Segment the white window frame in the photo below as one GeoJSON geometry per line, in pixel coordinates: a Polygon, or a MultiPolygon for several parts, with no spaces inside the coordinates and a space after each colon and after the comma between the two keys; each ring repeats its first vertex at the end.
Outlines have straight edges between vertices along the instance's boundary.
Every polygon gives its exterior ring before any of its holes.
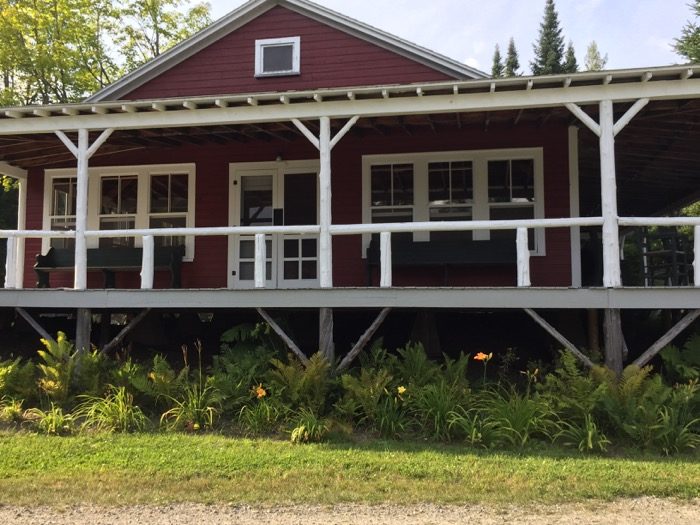
{"type": "Polygon", "coordinates": [[[264,39],[259,39],[255,41],[255,77],[266,77],[285,76],[300,75],[301,49],[301,39],[298,35],[294,37],[264,39]],[[283,71],[265,72],[263,66],[264,60],[264,48],[269,47],[286,46],[284,45],[292,45],[293,49],[292,56],[292,69],[283,71]]]}
{"type": "MultiPolygon", "coordinates": [[[[535,187],[534,218],[544,218],[545,205],[544,200],[544,159],[543,148],[524,148],[452,151],[368,155],[362,157],[362,214],[363,222],[368,224],[372,222],[371,205],[371,166],[382,164],[414,164],[414,193],[413,222],[430,222],[429,199],[428,164],[435,162],[453,162],[466,161],[472,163],[473,189],[472,220],[490,220],[490,207],[488,188],[488,162],[496,160],[513,160],[532,159],[534,163],[534,183],[535,187]]],[[[535,229],[535,249],[530,252],[534,256],[546,256],[545,232],[543,228],[535,229]]],[[[413,237],[415,242],[430,241],[430,232],[414,232],[413,237]]],[[[473,231],[473,240],[490,240],[490,231],[473,231]]],[[[362,255],[364,259],[372,236],[367,234],[363,236],[362,255]]]]}
{"type": "MultiPolygon", "coordinates": [[[[188,210],[186,214],[186,228],[195,228],[196,178],[196,165],[191,162],[181,164],[168,164],[94,167],[89,168],[88,207],[87,226],[88,230],[100,230],[101,181],[102,177],[126,176],[131,175],[138,178],[137,210],[135,224],[136,229],[148,229],[150,222],[150,181],[152,175],[181,174],[188,174],[188,210]]],[[[44,230],[50,230],[51,225],[50,218],[52,191],[54,179],[76,177],[76,168],[45,169],[44,185],[43,226],[44,230]]],[[[193,262],[195,253],[195,236],[187,236],[185,242],[186,252],[183,260],[187,262],[193,262]]],[[[88,238],[87,242],[88,248],[99,248],[99,238],[88,238]]],[[[42,239],[42,253],[46,253],[50,246],[50,239],[42,239]]],[[[142,239],[138,237],[135,240],[135,247],[142,247],[142,239]]]]}

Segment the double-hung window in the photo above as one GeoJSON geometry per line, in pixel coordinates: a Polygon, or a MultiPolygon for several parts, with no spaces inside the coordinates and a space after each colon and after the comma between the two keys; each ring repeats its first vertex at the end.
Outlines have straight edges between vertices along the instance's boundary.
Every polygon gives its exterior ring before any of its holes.
{"type": "MultiPolygon", "coordinates": [[[[189,198],[189,178],[187,173],[166,174],[150,175],[150,195],[149,228],[187,228],[187,217],[189,198]]],[[[180,236],[164,237],[158,236],[156,240],[156,246],[175,246],[185,244],[185,238],[180,236]]]]}
{"type": "MultiPolygon", "coordinates": [[[[137,175],[118,175],[101,177],[101,184],[99,230],[127,230],[135,228],[137,211],[138,179],[137,175]]],[[[100,248],[123,247],[134,247],[134,237],[121,237],[119,238],[100,238],[99,243],[100,248]]]]}
{"type": "MultiPolygon", "coordinates": [[[[50,194],[51,198],[48,218],[49,228],[54,231],[67,231],[74,230],[76,226],[76,215],[75,217],[77,185],[75,177],[58,177],[53,179],[50,194]]],[[[50,240],[50,246],[57,248],[70,248],[74,246],[74,239],[70,238],[55,238],[50,240]]]]}
{"type": "MultiPolygon", "coordinates": [[[[495,220],[535,219],[535,163],[533,158],[525,158],[524,159],[488,160],[489,203],[490,219],[495,220]]],[[[491,233],[491,238],[515,238],[513,231],[505,230],[496,230],[491,233]]],[[[535,250],[535,230],[529,229],[530,249],[535,250]]]]}

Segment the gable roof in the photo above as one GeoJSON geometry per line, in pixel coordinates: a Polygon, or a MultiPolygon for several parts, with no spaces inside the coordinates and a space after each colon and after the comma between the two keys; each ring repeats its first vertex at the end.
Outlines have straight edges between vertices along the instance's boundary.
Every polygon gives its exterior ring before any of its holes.
{"type": "Polygon", "coordinates": [[[276,6],[281,6],[328,25],[432,68],[460,80],[489,78],[487,74],[471,67],[356,20],[306,0],[250,0],[245,4],[221,18],[206,28],[131,72],[89,97],[85,102],[95,102],[116,100],[156,77],[276,6]]]}

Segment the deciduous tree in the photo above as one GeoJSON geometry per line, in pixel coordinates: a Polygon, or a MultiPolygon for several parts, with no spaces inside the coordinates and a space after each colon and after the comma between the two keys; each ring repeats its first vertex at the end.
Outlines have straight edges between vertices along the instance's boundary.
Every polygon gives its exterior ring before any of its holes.
{"type": "Polygon", "coordinates": [[[599,71],[604,70],[608,60],[608,55],[602,56],[597,45],[596,41],[592,41],[588,46],[585,61],[584,66],[587,71],[599,71]]]}

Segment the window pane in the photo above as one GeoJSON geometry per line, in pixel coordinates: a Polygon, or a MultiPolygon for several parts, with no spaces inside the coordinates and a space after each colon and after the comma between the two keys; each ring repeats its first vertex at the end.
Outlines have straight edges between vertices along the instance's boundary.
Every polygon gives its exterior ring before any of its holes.
{"type": "Polygon", "coordinates": [[[413,214],[412,209],[402,208],[377,208],[372,210],[372,223],[385,223],[408,222],[413,222],[413,214]]]}
{"type": "Polygon", "coordinates": [[[150,209],[151,213],[168,213],[169,175],[155,175],[151,177],[151,186],[150,209]]]}
{"type": "Polygon", "coordinates": [[[241,207],[241,226],[262,225],[271,225],[273,217],[272,198],[272,176],[242,176],[241,181],[242,200],[241,207]]]}
{"type": "Polygon", "coordinates": [[[122,177],[121,182],[120,212],[124,214],[135,214],[137,210],[138,179],[134,176],[122,177]]]}
{"type": "Polygon", "coordinates": [[[384,165],[382,166],[373,166],[371,170],[371,197],[373,206],[391,206],[391,165],[384,165]]]}
{"type": "Polygon", "coordinates": [[[262,48],[263,58],[263,72],[268,73],[293,71],[293,52],[294,48],[293,44],[285,44],[283,45],[275,45],[265,46],[262,48]]]}
{"type": "MultiPolygon", "coordinates": [[[[512,206],[491,208],[490,213],[491,220],[505,220],[534,219],[534,207],[529,204],[524,206],[512,206]]],[[[492,230],[491,235],[491,239],[508,239],[515,242],[516,234],[514,230],[492,230]]],[[[529,246],[531,250],[535,249],[534,229],[528,228],[529,246]]]]}
{"type": "Polygon", "coordinates": [[[461,204],[473,202],[473,187],[472,162],[454,162],[451,166],[451,204],[461,204]]]}
{"type": "Polygon", "coordinates": [[[240,258],[245,259],[253,259],[255,255],[254,241],[250,240],[241,240],[239,244],[240,258]]]}
{"type": "Polygon", "coordinates": [[[317,257],[317,239],[302,239],[302,257],[307,258],[313,258],[317,257]]]}
{"type": "Polygon", "coordinates": [[[188,212],[188,175],[184,174],[178,174],[170,176],[170,195],[171,199],[170,212],[188,212]]]}
{"type": "Polygon", "coordinates": [[[284,279],[299,279],[299,262],[295,260],[296,261],[284,261],[284,279]]]}
{"type": "Polygon", "coordinates": [[[429,174],[429,200],[431,205],[442,204],[448,204],[450,199],[450,174],[449,163],[430,163],[428,168],[429,174]]]}
{"type": "Polygon", "coordinates": [[[397,165],[393,166],[393,205],[413,205],[413,164],[407,164],[405,165],[397,165]]]}
{"type": "Polygon", "coordinates": [[[302,279],[317,279],[317,265],[316,261],[302,261],[302,279]]]}
{"type": "Polygon", "coordinates": [[[445,207],[436,207],[430,209],[430,221],[453,221],[472,220],[472,207],[443,206],[445,207]]]}
{"type": "Polygon", "coordinates": [[[101,214],[115,214],[119,213],[118,207],[119,193],[119,182],[118,178],[102,178],[101,201],[101,214]]]}
{"type": "MultiPolygon", "coordinates": [[[[100,230],[126,230],[135,228],[135,218],[121,217],[115,218],[109,217],[100,219],[100,230]]],[[[120,237],[118,238],[100,238],[99,243],[99,248],[130,247],[134,246],[134,237],[120,237]]]]}
{"type": "Polygon", "coordinates": [[[76,196],[76,179],[72,178],[62,178],[53,180],[53,195],[51,215],[73,215],[75,212],[76,196]]]}
{"type": "Polygon", "coordinates": [[[254,280],[254,262],[241,262],[239,265],[239,280],[254,280]]]}
{"type": "MultiPolygon", "coordinates": [[[[162,217],[156,218],[152,217],[150,220],[150,228],[182,228],[186,227],[186,217],[162,217]]],[[[166,237],[158,236],[155,239],[155,247],[178,246],[185,244],[185,237],[181,236],[170,236],[166,237]]]]}
{"type": "Polygon", "coordinates": [[[284,239],[284,258],[299,258],[299,239],[284,239]]]}
{"type": "Polygon", "coordinates": [[[512,161],[512,198],[514,202],[534,202],[534,162],[531,158],[527,160],[516,160],[512,161]]]}
{"type": "Polygon", "coordinates": [[[489,161],[488,165],[489,187],[489,202],[510,202],[510,161],[489,161]]]}

